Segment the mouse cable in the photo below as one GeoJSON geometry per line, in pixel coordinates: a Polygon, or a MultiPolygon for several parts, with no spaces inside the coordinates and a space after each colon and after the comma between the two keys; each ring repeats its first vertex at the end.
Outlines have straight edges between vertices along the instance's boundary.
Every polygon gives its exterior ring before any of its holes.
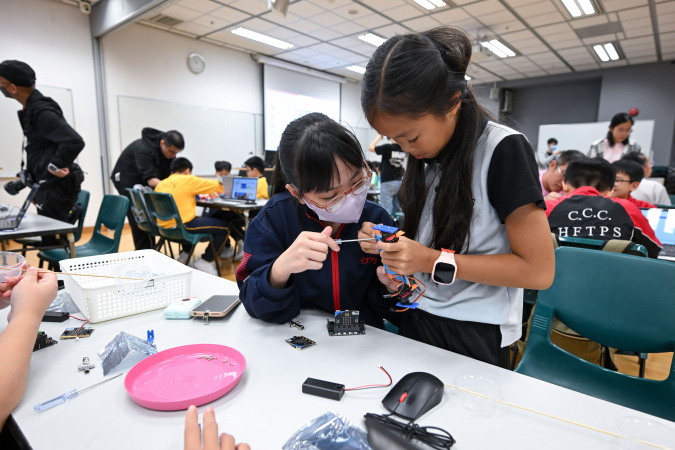
{"type": "Polygon", "coordinates": [[[391,414],[385,415],[380,415],[371,413],[367,413],[364,417],[375,421],[389,428],[403,437],[411,441],[414,439],[434,449],[441,450],[450,449],[456,442],[450,433],[445,430],[438,427],[428,426],[421,427],[412,421],[407,424],[391,418],[391,414]],[[430,430],[438,430],[436,433],[430,430]]]}
{"type": "Polygon", "coordinates": [[[344,391],[361,390],[376,388],[385,387],[391,386],[392,382],[392,379],[389,373],[380,365],[377,366],[386,374],[390,381],[386,384],[381,384],[369,385],[343,389],[344,391]]]}

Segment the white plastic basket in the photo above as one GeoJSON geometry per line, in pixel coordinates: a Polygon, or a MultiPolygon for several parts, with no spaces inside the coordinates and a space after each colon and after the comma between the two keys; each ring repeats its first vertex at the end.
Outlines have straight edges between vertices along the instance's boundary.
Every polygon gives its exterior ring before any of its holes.
{"type": "Polygon", "coordinates": [[[154,250],[141,250],[120,253],[71,259],[59,261],[62,272],[113,276],[115,268],[122,264],[131,263],[138,263],[146,265],[157,275],[152,278],[152,286],[134,290],[119,290],[116,279],[78,276],[63,276],[65,287],[83,314],[93,323],[104,321],[163,308],[176,299],[189,297],[192,271],[186,266],[154,250]]]}

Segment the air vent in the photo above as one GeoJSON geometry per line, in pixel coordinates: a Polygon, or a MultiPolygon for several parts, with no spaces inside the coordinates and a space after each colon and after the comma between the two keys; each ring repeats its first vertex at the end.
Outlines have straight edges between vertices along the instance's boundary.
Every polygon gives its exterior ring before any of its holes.
{"type": "Polygon", "coordinates": [[[591,38],[599,36],[603,36],[615,33],[623,32],[623,30],[620,22],[610,22],[608,23],[591,26],[590,27],[578,28],[574,30],[580,39],[584,39],[591,38]]]}
{"type": "Polygon", "coordinates": [[[167,26],[172,27],[182,23],[183,21],[163,14],[159,14],[149,19],[150,22],[167,26]]]}

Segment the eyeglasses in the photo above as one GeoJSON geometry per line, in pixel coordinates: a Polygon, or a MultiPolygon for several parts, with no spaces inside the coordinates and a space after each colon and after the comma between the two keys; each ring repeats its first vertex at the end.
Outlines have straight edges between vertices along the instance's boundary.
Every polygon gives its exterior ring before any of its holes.
{"type": "Polygon", "coordinates": [[[559,165],[558,164],[557,169],[560,175],[564,176],[563,177],[565,176],[565,172],[562,171],[559,165]]]}
{"type": "Polygon", "coordinates": [[[625,183],[623,182],[630,183],[631,181],[631,180],[619,179],[615,179],[614,185],[618,184],[625,183]]]}
{"type": "Polygon", "coordinates": [[[312,204],[318,208],[323,209],[330,213],[334,212],[342,206],[344,205],[347,195],[352,194],[360,194],[369,188],[372,175],[372,171],[368,169],[364,177],[355,183],[352,188],[342,194],[337,196],[329,201],[326,205],[322,205],[307,198],[303,197],[305,201],[312,204]]]}

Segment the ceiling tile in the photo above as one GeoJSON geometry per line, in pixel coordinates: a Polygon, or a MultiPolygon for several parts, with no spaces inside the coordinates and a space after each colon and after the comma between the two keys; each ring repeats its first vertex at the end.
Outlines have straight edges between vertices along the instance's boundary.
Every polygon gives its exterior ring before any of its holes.
{"type": "Polygon", "coordinates": [[[560,12],[553,12],[540,15],[529,17],[525,19],[528,24],[532,27],[538,27],[551,24],[563,22],[565,20],[563,16],[560,12]]]}
{"type": "Polygon", "coordinates": [[[540,15],[549,13],[558,12],[558,9],[549,1],[540,1],[515,8],[520,16],[525,18],[540,15]]]}
{"type": "Polygon", "coordinates": [[[646,18],[651,17],[651,15],[649,7],[639,7],[637,8],[633,8],[629,10],[621,11],[618,12],[618,16],[622,21],[627,20],[632,20],[640,18],[646,18]]]}
{"type": "Polygon", "coordinates": [[[264,44],[232,34],[229,30],[223,30],[209,35],[209,39],[251,51],[269,55],[274,55],[283,51],[284,50],[264,44]]]}
{"type": "Polygon", "coordinates": [[[241,12],[232,8],[224,6],[216,10],[209,13],[209,15],[218,19],[226,21],[228,24],[235,23],[240,21],[245,20],[251,17],[249,14],[241,12]]]}
{"type": "Polygon", "coordinates": [[[254,17],[244,22],[238,24],[238,26],[254,31],[261,33],[264,33],[272,29],[277,27],[277,25],[262,19],[254,17]]]}
{"type": "Polygon", "coordinates": [[[599,15],[586,18],[581,18],[570,21],[570,25],[575,29],[583,28],[608,23],[609,21],[606,15],[599,15]]]}
{"type": "MultiPolygon", "coordinates": [[[[324,8],[328,10],[343,6],[344,5],[352,3],[352,0],[305,0],[302,2],[310,2],[320,7],[324,8]]],[[[265,1],[267,0],[262,0],[265,1]]]]}
{"type": "Polygon", "coordinates": [[[405,26],[419,32],[428,30],[429,29],[440,26],[441,24],[430,16],[423,16],[418,18],[402,22],[405,26]]]}
{"type": "Polygon", "coordinates": [[[345,22],[344,18],[338,15],[328,11],[314,16],[306,20],[311,21],[323,26],[328,27],[341,23],[345,22]]]}
{"type": "Polygon", "coordinates": [[[506,12],[506,8],[497,0],[486,0],[478,2],[462,7],[464,10],[470,14],[475,17],[479,17],[497,12],[503,11],[506,12]]]}
{"type": "Polygon", "coordinates": [[[341,34],[328,28],[323,28],[311,32],[312,36],[318,39],[326,41],[332,40],[342,36],[341,34]]]}
{"type": "Polygon", "coordinates": [[[501,36],[507,41],[513,44],[523,41],[538,40],[533,33],[529,30],[521,30],[523,31],[518,31],[510,33],[503,33],[501,36]]]}
{"type": "Polygon", "coordinates": [[[288,12],[304,18],[310,17],[321,13],[326,10],[312,3],[301,1],[300,2],[296,2],[289,5],[288,12]]]}
{"type": "Polygon", "coordinates": [[[602,2],[604,10],[607,12],[611,12],[616,11],[633,8],[637,6],[642,6],[648,4],[648,0],[603,0],[602,2]]]}
{"type": "Polygon", "coordinates": [[[507,11],[502,11],[498,12],[485,15],[479,17],[480,22],[488,26],[494,25],[506,22],[511,22],[517,20],[514,15],[507,11]]]}
{"type": "Polygon", "coordinates": [[[236,0],[228,5],[250,14],[256,15],[268,11],[267,2],[247,0],[236,0]]]}
{"type": "Polygon", "coordinates": [[[506,3],[513,7],[519,7],[527,5],[533,5],[531,4],[541,3],[541,0],[506,0],[506,3]]]}
{"type": "Polygon", "coordinates": [[[366,28],[354,22],[343,22],[343,23],[332,26],[331,29],[340,33],[344,35],[349,35],[357,33],[364,32],[366,28]]]}
{"type": "Polygon", "coordinates": [[[598,63],[596,62],[592,62],[594,63],[582,64],[573,64],[573,68],[574,67],[576,71],[581,71],[594,70],[599,68],[600,67],[598,63]]]}
{"type": "Polygon", "coordinates": [[[405,4],[396,8],[388,9],[381,14],[396,21],[402,21],[410,19],[421,16],[425,14],[422,10],[412,6],[409,4],[405,4]]]}
{"type": "Polygon", "coordinates": [[[287,38],[287,42],[291,43],[296,47],[303,47],[313,45],[319,42],[318,40],[308,36],[299,33],[295,33],[295,35],[291,37],[287,38]]]}
{"type": "Polygon", "coordinates": [[[515,50],[525,55],[530,55],[542,52],[549,50],[549,48],[538,40],[535,42],[512,44],[515,50]]]}
{"type": "Polygon", "coordinates": [[[351,21],[357,17],[362,17],[370,14],[373,12],[367,8],[356,3],[352,3],[333,9],[331,11],[347,20],[351,21]]]}
{"type": "Polygon", "coordinates": [[[656,55],[649,55],[651,56],[646,56],[634,58],[629,58],[629,63],[632,64],[641,64],[654,63],[658,61],[658,59],[656,55]]]}
{"type": "Polygon", "coordinates": [[[398,7],[407,3],[403,0],[361,0],[361,4],[362,3],[368,6],[377,11],[383,11],[394,7],[398,7]]]}
{"type": "Polygon", "coordinates": [[[299,21],[293,22],[292,27],[295,30],[303,33],[310,34],[317,30],[325,28],[317,23],[312,22],[308,20],[301,20],[299,21]]]}
{"type": "Polygon", "coordinates": [[[190,21],[202,15],[200,12],[180,6],[176,5],[172,5],[160,11],[162,15],[163,14],[184,21],[190,21]]]}
{"type": "Polygon", "coordinates": [[[221,6],[220,4],[210,0],[182,0],[176,3],[176,4],[190,9],[204,13],[207,13],[219,8],[221,6]]]}
{"type": "Polygon", "coordinates": [[[566,33],[576,36],[572,29],[568,23],[558,23],[560,24],[550,25],[545,27],[541,27],[536,29],[537,33],[544,37],[566,33]]]}
{"type": "Polygon", "coordinates": [[[406,28],[397,24],[393,24],[387,26],[381,27],[373,30],[374,33],[378,35],[383,37],[388,38],[392,37],[397,34],[405,34],[411,31],[406,28]]]}
{"type": "Polygon", "coordinates": [[[667,3],[657,4],[656,6],[656,10],[658,15],[670,13],[675,13],[675,2],[671,1],[667,3]]]}
{"type": "Polygon", "coordinates": [[[172,28],[174,28],[186,32],[199,36],[203,36],[214,30],[212,28],[208,28],[198,24],[191,22],[184,22],[172,28]]]}
{"type": "Polygon", "coordinates": [[[606,35],[602,35],[583,39],[582,41],[585,45],[589,45],[602,44],[616,40],[616,35],[614,34],[610,34],[606,35]]]}
{"type": "Polygon", "coordinates": [[[354,19],[353,21],[366,28],[371,29],[391,24],[392,21],[379,14],[374,13],[369,15],[368,15],[354,19]]]}
{"type": "Polygon", "coordinates": [[[231,24],[231,22],[226,21],[213,17],[206,15],[204,15],[192,21],[192,23],[199,25],[207,29],[209,32],[223,28],[231,24]]]}
{"type": "Polygon", "coordinates": [[[459,21],[470,19],[473,17],[461,8],[453,8],[434,13],[431,14],[431,17],[443,24],[447,25],[451,25],[459,21]]]}
{"type": "Polygon", "coordinates": [[[285,17],[279,13],[270,11],[271,12],[264,13],[258,16],[261,18],[279,25],[288,26],[294,22],[299,21],[304,19],[299,16],[295,15],[291,13],[287,13],[285,17]]]}
{"type": "Polygon", "coordinates": [[[506,22],[489,26],[489,27],[495,34],[500,35],[512,31],[524,30],[527,27],[523,23],[518,20],[513,20],[515,21],[506,22]]]}
{"type": "Polygon", "coordinates": [[[653,32],[652,27],[652,22],[650,17],[644,17],[646,18],[641,18],[633,20],[626,20],[622,21],[622,28],[625,30],[633,30],[641,28],[645,30],[650,33],[653,32]]]}
{"type": "Polygon", "coordinates": [[[675,13],[668,14],[658,15],[659,32],[661,33],[675,31],[675,13]]]}
{"type": "Polygon", "coordinates": [[[650,27],[645,27],[635,28],[628,30],[627,29],[624,33],[626,38],[631,38],[648,35],[653,35],[653,30],[650,25],[650,27]]]}

